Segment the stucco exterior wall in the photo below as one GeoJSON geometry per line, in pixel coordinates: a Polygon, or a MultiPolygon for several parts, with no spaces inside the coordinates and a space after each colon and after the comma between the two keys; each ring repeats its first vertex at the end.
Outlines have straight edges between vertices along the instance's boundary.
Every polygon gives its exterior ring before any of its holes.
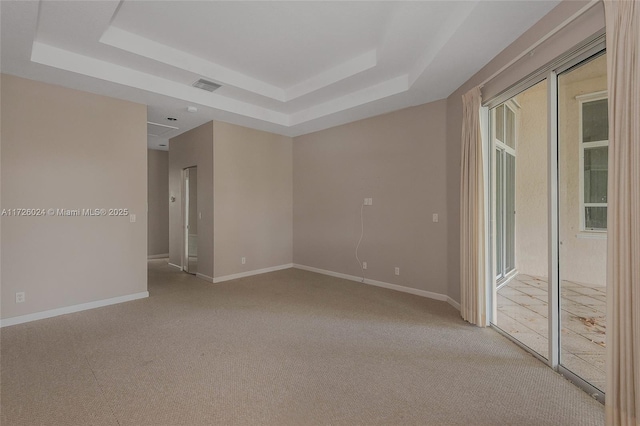
{"type": "Polygon", "coordinates": [[[548,195],[548,171],[547,164],[548,160],[547,137],[547,85],[545,80],[516,96],[516,100],[519,105],[516,153],[516,267],[519,273],[546,278],[548,274],[548,195]]]}
{"type": "MultiPolygon", "coordinates": [[[[560,244],[560,270],[562,280],[605,285],[606,280],[606,236],[580,231],[580,188],[579,105],[577,96],[606,90],[606,56],[602,56],[559,77],[559,222],[560,244]]],[[[530,275],[546,277],[548,268],[547,253],[547,208],[548,204],[547,155],[547,130],[546,126],[547,104],[546,84],[539,84],[518,95],[516,99],[520,106],[519,115],[518,143],[516,151],[516,265],[518,272],[530,275]]]]}

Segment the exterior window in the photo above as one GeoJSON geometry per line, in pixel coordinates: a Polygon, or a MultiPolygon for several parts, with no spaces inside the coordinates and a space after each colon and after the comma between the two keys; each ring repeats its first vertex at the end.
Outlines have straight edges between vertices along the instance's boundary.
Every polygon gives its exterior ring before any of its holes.
{"type": "Polygon", "coordinates": [[[606,91],[593,94],[578,96],[580,111],[580,190],[581,225],[582,231],[595,231],[604,232],[607,228],[607,196],[608,174],[608,101],[606,91]]]}

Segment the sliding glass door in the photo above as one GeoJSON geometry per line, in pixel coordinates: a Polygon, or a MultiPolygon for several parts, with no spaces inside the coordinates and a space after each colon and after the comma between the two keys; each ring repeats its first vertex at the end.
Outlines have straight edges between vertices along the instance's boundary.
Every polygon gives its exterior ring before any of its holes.
{"type": "Polygon", "coordinates": [[[488,150],[490,167],[489,194],[490,275],[493,281],[490,311],[492,325],[600,400],[604,401],[606,325],[606,255],[608,156],[608,114],[606,60],[603,37],[599,37],[543,70],[489,102],[488,150]]]}

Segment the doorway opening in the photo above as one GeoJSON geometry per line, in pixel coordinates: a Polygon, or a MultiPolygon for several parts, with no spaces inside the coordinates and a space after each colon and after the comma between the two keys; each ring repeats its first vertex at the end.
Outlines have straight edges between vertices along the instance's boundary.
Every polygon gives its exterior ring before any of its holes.
{"type": "Polygon", "coordinates": [[[198,271],[198,211],[197,188],[197,166],[183,169],[183,217],[184,221],[183,226],[183,250],[182,263],[184,272],[196,275],[198,271]]]}

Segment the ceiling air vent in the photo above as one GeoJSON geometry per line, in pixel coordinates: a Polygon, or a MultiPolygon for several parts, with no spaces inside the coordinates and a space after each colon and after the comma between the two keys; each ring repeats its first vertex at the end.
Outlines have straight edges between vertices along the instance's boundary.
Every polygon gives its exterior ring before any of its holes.
{"type": "Polygon", "coordinates": [[[199,80],[193,83],[192,86],[198,88],[211,92],[212,92],[221,87],[221,85],[215,83],[204,79],[199,79],[199,80]]]}
{"type": "Polygon", "coordinates": [[[179,130],[179,127],[171,126],[153,122],[147,122],[147,134],[151,136],[162,137],[174,130],[179,130]]]}

